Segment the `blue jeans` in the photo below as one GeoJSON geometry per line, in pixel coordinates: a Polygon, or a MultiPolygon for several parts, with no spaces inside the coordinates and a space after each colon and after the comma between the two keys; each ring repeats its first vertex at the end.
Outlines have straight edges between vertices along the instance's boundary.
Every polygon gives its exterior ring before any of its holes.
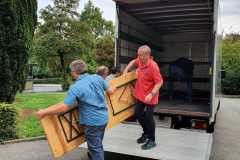
{"type": "Polygon", "coordinates": [[[192,98],[192,77],[187,77],[184,72],[181,68],[175,65],[170,65],[169,70],[168,88],[168,94],[169,96],[173,96],[173,85],[174,81],[182,81],[186,83],[186,89],[185,94],[186,92],[186,97],[185,97],[187,101],[191,102],[192,98]]]}
{"type": "Polygon", "coordinates": [[[106,125],[100,126],[89,126],[85,125],[84,128],[85,137],[87,142],[88,147],[91,157],[92,160],[104,160],[104,152],[103,145],[102,143],[105,131],[105,129],[106,125]]]}

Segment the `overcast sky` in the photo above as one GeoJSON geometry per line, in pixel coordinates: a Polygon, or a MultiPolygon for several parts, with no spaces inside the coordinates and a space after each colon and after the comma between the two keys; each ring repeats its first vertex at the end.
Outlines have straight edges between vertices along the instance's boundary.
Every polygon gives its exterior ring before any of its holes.
{"type": "MultiPolygon", "coordinates": [[[[224,33],[236,32],[240,33],[240,0],[221,0],[220,6],[221,20],[221,24],[222,28],[224,31],[224,33]]],[[[95,6],[99,7],[100,9],[103,13],[103,17],[108,20],[113,20],[111,21],[115,22],[115,3],[111,0],[92,0],[95,6]]],[[[43,8],[49,4],[52,4],[52,0],[38,0],[38,10],[42,9],[43,8]]],[[[80,12],[83,10],[84,6],[88,1],[89,0],[80,0],[80,6],[79,8],[80,12]]]]}

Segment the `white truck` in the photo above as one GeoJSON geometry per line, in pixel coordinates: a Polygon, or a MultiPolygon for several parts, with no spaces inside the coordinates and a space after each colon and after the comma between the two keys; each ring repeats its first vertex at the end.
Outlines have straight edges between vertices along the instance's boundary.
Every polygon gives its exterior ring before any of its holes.
{"type": "Polygon", "coordinates": [[[171,123],[169,128],[156,127],[156,137],[159,144],[156,148],[148,151],[141,151],[140,147],[136,144],[135,140],[141,133],[139,126],[128,124],[122,124],[107,132],[104,143],[107,151],[115,152],[143,157],[165,160],[208,160],[210,157],[212,141],[212,134],[214,130],[214,125],[216,121],[216,115],[220,104],[220,100],[218,96],[220,89],[220,56],[219,41],[221,38],[219,16],[219,0],[114,0],[116,4],[116,15],[115,64],[124,68],[129,61],[136,57],[138,47],[145,44],[149,45],[152,50],[152,55],[154,59],[159,65],[162,74],[164,78],[164,85],[160,92],[161,96],[160,101],[156,108],[155,113],[161,117],[170,117],[171,123]],[[169,100],[167,96],[168,70],[170,63],[180,57],[184,57],[192,60],[194,64],[193,79],[193,88],[192,103],[188,104],[182,103],[182,95],[185,87],[184,83],[178,82],[175,85],[174,90],[176,94],[174,100],[169,100]]]}

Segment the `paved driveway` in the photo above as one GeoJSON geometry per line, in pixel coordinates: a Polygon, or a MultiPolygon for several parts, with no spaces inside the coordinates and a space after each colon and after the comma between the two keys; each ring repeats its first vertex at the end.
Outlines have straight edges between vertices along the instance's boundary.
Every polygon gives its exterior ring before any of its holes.
{"type": "Polygon", "coordinates": [[[239,160],[240,158],[240,99],[232,98],[234,99],[224,98],[222,99],[221,100],[221,107],[218,113],[216,126],[214,135],[213,144],[212,156],[212,160],[239,160]]]}
{"type": "MultiPolygon", "coordinates": [[[[222,105],[218,113],[216,126],[214,136],[212,155],[212,160],[239,160],[240,154],[240,124],[239,126],[240,120],[240,99],[236,99],[222,98],[222,105]]],[[[12,144],[4,145],[0,145],[0,160],[51,160],[51,154],[47,142],[44,140],[40,141],[37,141],[21,143],[12,144]]],[[[88,160],[86,154],[86,150],[80,148],[59,159],[60,160],[88,160]]],[[[121,160],[140,160],[140,158],[136,158],[120,155],[114,155],[110,153],[106,153],[106,160],[110,160],[114,159],[121,160]]]]}
{"type": "Polygon", "coordinates": [[[24,92],[31,92],[29,93],[34,92],[58,92],[62,91],[62,86],[59,84],[34,84],[32,90],[24,90],[24,92]]]}

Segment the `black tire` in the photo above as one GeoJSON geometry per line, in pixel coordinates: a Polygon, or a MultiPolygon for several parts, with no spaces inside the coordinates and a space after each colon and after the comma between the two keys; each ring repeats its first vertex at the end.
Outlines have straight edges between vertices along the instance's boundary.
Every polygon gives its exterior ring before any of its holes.
{"type": "Polygon", "coordinates": [[[210,123],[212,124],[208,125],[206,132],[209,133],[213,133],[215,128],[214,129],[215,123],[210,123]]]}
{"type": "Polygon", "coordinates": [[[181,122],[178,117],[172,117],[172,121],[171,128],[176,129],[180,129],[181,127],[181,122]]]}
{"type": "Polygon", "coordinates": [[[159,115],[158,118],[160,120],[165,120],[165,116],[159,115]]]}

